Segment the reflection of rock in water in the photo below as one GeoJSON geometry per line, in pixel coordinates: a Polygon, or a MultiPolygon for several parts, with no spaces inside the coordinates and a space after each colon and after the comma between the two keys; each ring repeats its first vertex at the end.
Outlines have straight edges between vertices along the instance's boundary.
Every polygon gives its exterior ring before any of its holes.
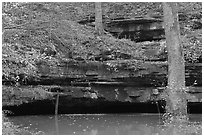
{"type": "Polygon", "coordinates": [[[57,119],[58,122],[56,127],[56,121],[55,116],[45,116],[41,115],[37,116],[32,116],[12,117],[8,118],[16,125],[21,125],[21,127],[29,127],[30,130],[34,130],[38,129],[46,134],[57,134],[70,135],[74,134],[81,135],[88,135],[86,134],[95,135],[158,135],[189,135],[193,134],[200,135],[202,132],[202,115],[190,115],[189,121],[185,122],[172,123],[166,124],[160,121],[159,115],[153,114],[154,115],[148,114],[110,114],[96,115],[88,114],[90,115],[82,114],[77,115],[73,114],[67,115],[58,115],[57,119]]]}

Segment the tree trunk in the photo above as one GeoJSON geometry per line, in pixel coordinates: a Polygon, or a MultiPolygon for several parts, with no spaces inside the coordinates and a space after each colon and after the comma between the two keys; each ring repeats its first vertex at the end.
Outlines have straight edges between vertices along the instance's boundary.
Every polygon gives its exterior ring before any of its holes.
{"type": "Polygon", "coordinates": [[[102,13],[101,2],[95,2],[95,30],[98,35],[102,35],[103,33],[103,28],[102,17],[102,13]]]}
{"type": "Polygon", "coordinates": [[[172,3],[163,3],[164,18],[165,28],[165,32],[166,40],[168,55],[168,85],[167,90],[166,111],[168,115],[175,117],[187,116],[187,104],[185,88],[185,68],[183,52],[183,48],[180,39],[180,31],[178,17],[178,12],[177,3],[170,2],[172,3]]]}

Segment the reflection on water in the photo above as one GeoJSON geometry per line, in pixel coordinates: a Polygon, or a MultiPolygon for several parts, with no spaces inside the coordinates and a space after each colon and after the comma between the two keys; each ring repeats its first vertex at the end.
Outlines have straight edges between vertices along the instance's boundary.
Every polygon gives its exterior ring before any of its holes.
{"type": "Polygon", "coordinates": [[[54,115],[46,116],[25,116],[11,117],[9,118],[13,123],[22,127],[26,127],[30,130],[38,132],[41,131],[45,134],[64,134],[72,135],[70,134],[85,135],[89,134],[94,135],[113,135],[111,134],[120,135],[127,135],[132,134],[136,135],[147,134],[145,135],[152,134],[161,134],[163,135],[168,134],[172,135],[173,134],[202,134],[202,114],[196,115],[197,114],[189,115],[190,118],[188,122],[180,124],[173,124],[165,125],[160,118],[160,115],[156,114],[63,114],[65,115],[52,116],[54,115]]]}

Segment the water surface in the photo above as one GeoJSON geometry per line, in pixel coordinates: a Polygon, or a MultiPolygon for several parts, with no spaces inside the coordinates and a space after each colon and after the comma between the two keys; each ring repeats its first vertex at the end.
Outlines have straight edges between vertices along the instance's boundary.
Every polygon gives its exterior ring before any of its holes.
{"type": "Polygon", "coordinates": [[[73,134],[80,135],[142,135],[142,134],[146,135],[159,134],[163,135],[170,134],[170,135],[177,134],[202,134],[202,114],[193,114],[189,115],[189,121],[185,123],[179,124],[171,124],[165,125],[161,119],[161,115],[157,114],[64,114],[56,116],[51,115],[25,116],[21,116],[9,117],[10,121],[19,126],[35,132],[40,132],[43,134],[51,135],[55,134],[62,135],[75,135],[73,134]]]}

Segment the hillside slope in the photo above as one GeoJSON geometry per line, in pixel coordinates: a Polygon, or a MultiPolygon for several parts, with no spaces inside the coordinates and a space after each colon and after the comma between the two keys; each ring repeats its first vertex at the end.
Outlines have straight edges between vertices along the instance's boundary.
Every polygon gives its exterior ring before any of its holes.
{"type": "MultiPolygon", "coordinates": [[[[163,46],[164,41],[157,41],[137,43],[131,41],[127,39],[117,39],[107,33],[103,36],[97,36],[94,31],[93,27],[80,25],[76,22],[84,18],[91,17],[94,13],[94,3],[3,3],[3,45],[2,50],[3,54],[2,58],[3,74],[3,78],[18,81],[20,75],[34,76],[38,76],[36,63],[46,59],[48,63],[57,64],[61,59],[76,60],[80,61],[93,60],[99,61],[129,59],[145,60],[148,58],[145,53],[145,45],[163,46]]],[[[179,3],[181,16],[181,29],[182,39],[184,46],[185,60],[188,62],[197,62],[200,60],[202,53],[202,48],[201,44],[202,38],[202,31],[199,25],[202,19],[201,9],[202,9],[201,3],[179,3]]],[[[109,20],[117,18],[131,18],[139,15],[146,16],[151,16],[162,15],[162,10],[161,3],[148,3],[103,3],[104,20],[109,20]]]]}

